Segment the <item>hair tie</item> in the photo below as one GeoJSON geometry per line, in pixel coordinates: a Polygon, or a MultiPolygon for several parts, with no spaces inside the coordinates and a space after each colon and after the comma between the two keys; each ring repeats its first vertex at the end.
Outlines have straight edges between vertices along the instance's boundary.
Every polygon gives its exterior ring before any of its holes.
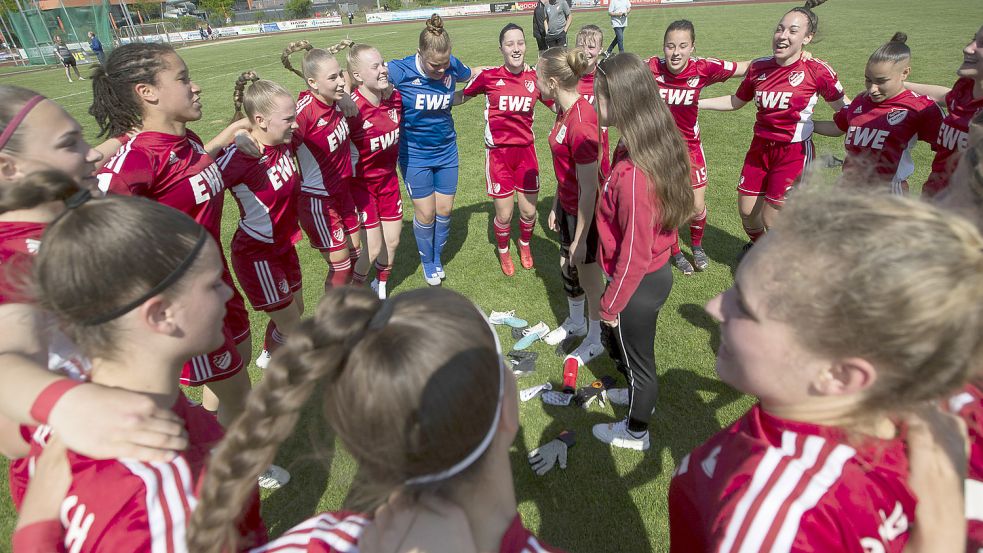
{"type": "Polygon", "coordinates": [[[172,285],[183,276],[195,261],[210,235],[204,228],[201,226],[197,241],[187,256],[174,270],[148,291],[137,298],[117,308],[102,314],[81,321],[81,325],[92,326],[108,322],[128,313],[147,300],[161,293],[172,285]]]}
{"type": "Polygon", "coordinates": [[[18,127],[34,107],[39,103],[45,99],[45,96],[37,95],[28,100],[15,115],[0,135],[0,150],[4,150],[3,149],[18,127]]]}
{"type": "Polygon", "coordinates": [[[76,192],[65,201],[65,205],[68,210],[76,209],[87,202],[92,199],[92,193],[87,189],[83,189],[76,192]]]}

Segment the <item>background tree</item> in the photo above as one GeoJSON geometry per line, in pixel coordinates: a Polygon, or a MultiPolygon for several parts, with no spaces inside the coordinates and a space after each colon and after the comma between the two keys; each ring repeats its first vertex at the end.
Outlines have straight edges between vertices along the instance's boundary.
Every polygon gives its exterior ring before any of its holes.
{"type": "Polygon", "coordinates": [[[233,6],[235,0],[199,0],[198,5],[199,9],[204,10],[209,16],[217,18],[223,21],[226,17],[231,15],[233,6]]]}
{"type": "Polygon", "coordinates": [[[312,0],[287,0],[284,7],[285,12],[287,16],[292,19],[301,19],[310,17],[313,3],[312,0]]]}

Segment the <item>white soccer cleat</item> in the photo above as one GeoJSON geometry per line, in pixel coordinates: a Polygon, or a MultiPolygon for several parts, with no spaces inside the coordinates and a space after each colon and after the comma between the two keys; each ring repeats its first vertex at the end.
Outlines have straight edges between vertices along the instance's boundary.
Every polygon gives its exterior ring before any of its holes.
{"type": "Polygon", "coordinates": [[[271,359],[271,353],[265,349],[261,353],[257,358],[255,362],[256,366],[261,369],[267,369],[270,363],[271,359]]]}
{"type": "Polygon", "coordinates": [[[496,325],[506,325],[515,328],[523,328],[528,326],[528,322],[515,316],[515,310],[505,312],[493,311],[489,314],[489,322],[496,325]]]}
{"type": "Polygon", "coordinates": [[[601,441],[612,446],[639,451],[644,451],[650,448],[649,432],[646,431],[640,435],[634,435],[627,429],[627,425],[625,420],[612,423],[604,423],[595,425],[592,430],[594,436],[601,441]]]}
{"type": "Polygon", "coordinates": [[[260,487],[265,489],[274,490],[278,489],[287,484],[290,480],[290,474],[284,469],[276,465],[270,465],[270,467],[259,476],[258,481],[260,487]]]}
{"type": "Polygon", "coordinates": [[[549,328],[543,321],[534,326],[523,330],[523,336],[513,347],[514,350],[524,350],[535,342],[541,339],[549,333],[549,328]]]}
{"type": "Polygon", "coordinates": [[[586,318],[582,325],[578,326],[572,322],[568,316],[560,326],[556,328],[547,335],[543,340],[549,345],[555,345],[559,344],[568,337],[575,336],[586,336],[588,332],[588,324],[586,318]]]}

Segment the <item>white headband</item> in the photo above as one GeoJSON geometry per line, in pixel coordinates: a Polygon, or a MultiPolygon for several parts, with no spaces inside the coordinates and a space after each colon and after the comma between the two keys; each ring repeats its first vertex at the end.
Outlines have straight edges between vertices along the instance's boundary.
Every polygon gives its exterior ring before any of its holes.
{"type": "Polygon", "coordinates": [[[499,338],[493,326],[484,314],[479,310],[489,329],[494,339],[500,367],[499,390],[498,398],[492,422],[486,435],[474,450],[463,459],[447,469],[436,473],[418,476],[406,480],[404,485],[417,485],[437,482],[448,479],[462,472],[476,462],[485,452],[493,439],[500,421],[504,394],[505,362],[499,338]]]}

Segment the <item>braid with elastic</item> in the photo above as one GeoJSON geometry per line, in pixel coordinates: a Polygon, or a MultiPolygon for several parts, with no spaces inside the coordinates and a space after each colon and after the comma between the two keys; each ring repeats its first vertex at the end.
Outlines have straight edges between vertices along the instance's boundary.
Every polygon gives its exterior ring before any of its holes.
{"type": "Polygon", "coordinates": [[[233,93],[234,113],[232,123],[245,117],[243,110],[244,92],[247,84],[261,80],[256,72],[250,70],[240,74],[236,81],[233,93]]]}
{"type": "Polygon", "coordinates": [[[369,290],[337,288],[328,292],[321,301],[313,318],[302,321],[290,335],[286,343],[276,353],[261,382],[254,388],[247,401],[246,410],[234,423],[210,459],[202,486],[198,505],[189,524],[188,550],[198,553],[216,553],[239,550],[236,523],[256,486],[257,477],[272,463],[279,446],[293,431],[303,407],[320,382],[333,383],[346,365],[350,351],[365,332],[368,323],[379,308],[380,302],[369,290]]]}
{"type": "Polygon", "coordinates": [[[166,57],[172,55],[177,56],[171,45],[156,43],[131,43],[115,49],[109,56],[104,65],[96,65],[92,72],[93,101],[88,111],[96,120],[100,128],[99,136],[117,137],[140,127],[142,123],[143,109],[142,100],[137,97],[134,87],[139,84],[156,84],[157,74],[168,68],[166,57]]]}
{"type": "Polygon", "coordinates": [[[354,46],[355,42],[349,39],[344,39],[339,42],[325,49],[328,53],[332,54],[336,54],[346,48],[350,48],[354,46]]]}
{"type": "Polygon", "coordinates": [[[296,74],[306,80],[305,74],[293,67],[290,61],[290,55],[299,51],[309,51],[313,49],[313,45],[307,40],[303,40],[295,42],[290,42],[281,55],[281,62],[286,69],[296,74]]]}
{"type": "Polygon", "coordinates": [[[804,5],[805,8],[810,10],[824,3],[829,0],[807,0],[804,5]]]}

